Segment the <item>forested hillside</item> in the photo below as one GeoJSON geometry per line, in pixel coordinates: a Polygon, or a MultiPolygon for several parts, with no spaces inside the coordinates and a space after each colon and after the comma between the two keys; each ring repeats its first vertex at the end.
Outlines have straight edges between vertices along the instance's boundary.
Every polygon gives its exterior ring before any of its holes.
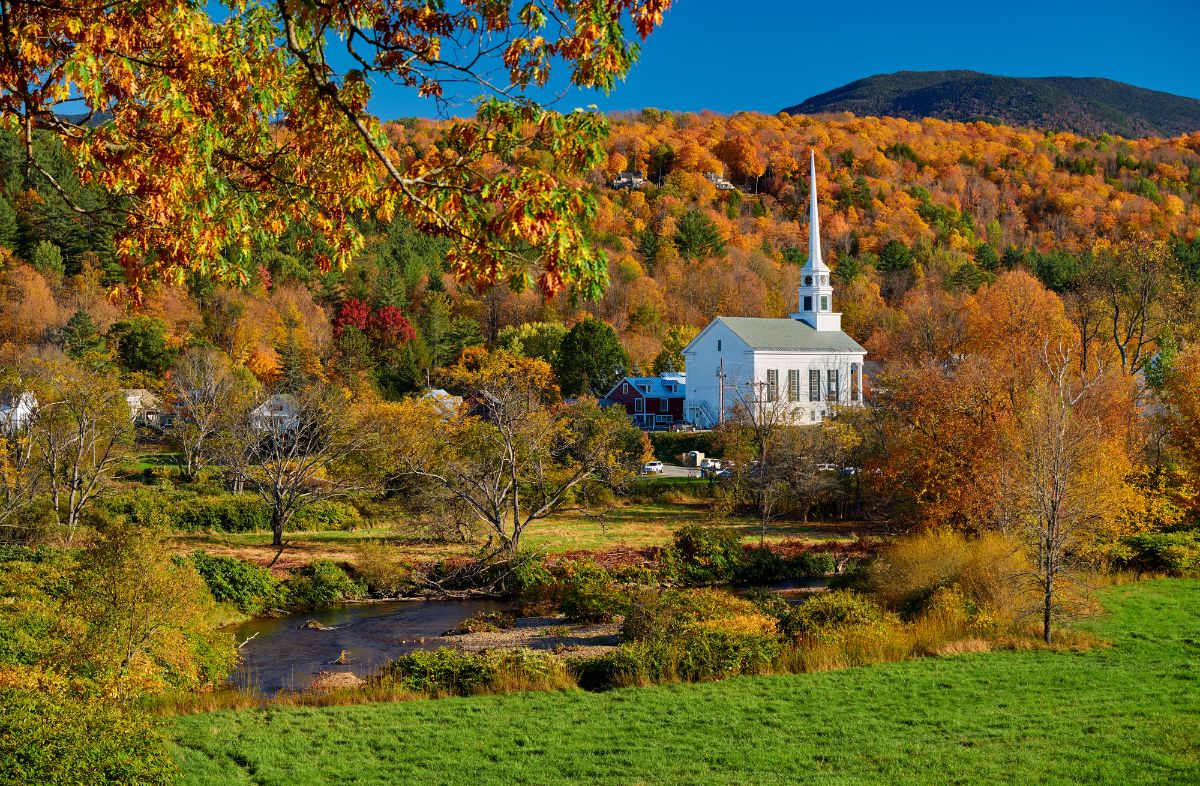
{"type": "Polygon", "coordinates": [[[813,97],[782,111],[806,114],[848,112],[861,116],[891,116],[912,119],[931,117],[954,121],[984,120],[1043,129],[1093,134],[1108,133],[1131,137],[1170,136],[1200,130],[1200,100],[1147,89],[1103,78],[1055,77],[1005,77],[969,71],[904,71],[867,77],[813,97]]]}
{"type": "MultiPolygon", "coordinates": [[[[635,366],[649,369],[665,347],[676,350],[688,334],[717,314],[776,316],[788,313],[805,247],[806,178],[799,163],[815,148],[826,257],[836,266],[846,327],[865,342],[877,333],[874,358],[880,359],[909,289],[928,285],[950,297],[969,295],[1007,269],[1026,268],[1052,290],[1068,295],[1084,284],[1093,259],[1121,241],[1166,242],[1188,294],[1200,270],[1200,133],[1165,141],[1050,134],[991,125],[866,118],[829,119],[752,115],[671,115],[651,110],[614,119],[606,168],[591,175],[599,200],[593,238],[609,252],[611,284],[601,301],[579,302],[499,289],[484,293],[456,284],[444,266],[443,241],[412,232],[399,220],[390,225],[359,219],[370,241],[348,269],[322,272],[316,259],[322,248],[296,230],[278,248],[260,248],[242,289],[215,286],[196,273],[179,286],[152,286],[134,315],[121,292],[123,271],[112,256],[111,229],[100,217],[75,212],[36,172],[27,180],[18,165],[16,142],[6,137],[0,158],[4,187],[0,213],[4,298],[0,316],[6,361],[81,346],[93,337],[127,375],[145,374],[148,385],[167,367],[172,352],[198,340],[216,345],[267,384],[299,368],[328,377],[370,379],[387,396],[418,388],[467,345],[494,341],[528,322],[573,322],[589,311],[615,327],[635,366]],[[163,356],[141,357],[116,338],[131,321],[161,335],[163,356]],[[652,182],[642,190],[612,190],[605,185],[612,173],[642,169],[652,182]],[[724,172],[742,190],[718,191],[707,172],[724,172]]],[[[417,156],[433,138],[435,124],[409,120],[387,128],[399,147],[417,156]]],[[[106,195],[79,185],[61,158],[53,173],[85,208],[105,204],[106,195]]],[[[1179,338],[1191,336],[1190,311],[1181,304],[1172,321],[1179,338]]]]}

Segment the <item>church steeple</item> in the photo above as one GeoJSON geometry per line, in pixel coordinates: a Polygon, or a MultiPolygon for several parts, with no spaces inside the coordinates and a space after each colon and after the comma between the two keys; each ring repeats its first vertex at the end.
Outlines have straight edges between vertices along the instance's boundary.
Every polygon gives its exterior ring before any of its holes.
{"type": "Polygon", "coordinates": [[[801,284],[798,290],[798,312],[790,316],[801,321],[818,331],[840,331],[840,313],[832,311],[833,293],[829,269],[823,261],[821,246],[815,165],[815,151],[811,151],[810,162],[809,252],[807,261],[801,272],[801,284]]]}
{"type": "Polygon", "coordinates": [[[828,268],[823,261],[821,247],[815,167],[815,151],[810,151],[810,190],[809,231],[809,253],[807,262],[804,269],[807,270],[828,272],[828,268]]]}

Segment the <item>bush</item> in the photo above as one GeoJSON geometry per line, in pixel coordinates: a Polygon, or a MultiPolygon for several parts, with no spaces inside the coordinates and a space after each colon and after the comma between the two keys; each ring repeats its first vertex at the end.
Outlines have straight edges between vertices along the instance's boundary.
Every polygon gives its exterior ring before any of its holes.
{"type": "Polygon", "coordinates": [[[655,459],[670,463],[677,463],[680,455],[694,451],[698,451],[713,459],[723,457],[722,447],[719,437],[712,432],[651,432],[649,435],[655,459]]]}
{"type": "Polygon", "coordinates": [[[1018,577],[1027,572],[1028,568],[1021,545],[999,534],[993,533],[970,539],[954,531],[943,530],[919,534],[898,540],[884,549],[870,569],[871,584],[876,597],[886,606],[909,618],[919,616],[938,589],[956,587],[976,607],[999,617],[1015,618],[1025,606],[1018,577]]]}
{"type": "Polygon", "coordinates": [[[286,583],[292,604],[307,607],[317,607],[336,603],[360,597],[366,594],[366,588],[360,583],[353,580],[342,567],[329,560],[315,560],[286,583]]]}
{"type": "Polygon", "coordinates": [[[836,569],[836,560],[832,553],[807,550],[794,555],[786,561],[785,573],[788,578],[798,579],[820,577],[833,573],[836,569]]]}
{"type": "Polygon", "coordinates": [[[78,784],[124,786],[131,784],[150,786],[174,783],[175,768],[163,739],[149,719],[105,698],[6,688],[0,690],[0,705],[5,709],[0,715],[0,770],[4,773],[5,783],[33,786],[74,786],[78,784]]]}
{"type": "Polygon", "coordinates": [[[868,629],[894,627],[897,621],[889,617],[875,601],[863,594],[847,591],[833,591],[819,594],[801,604],[791,611],[783,623],[784,632],[790,636],[817,642],[833,642],[843,639],[858,628],[868,629]]]}
{"type": "Polygon", "coordinates": [[[517,619],[514,614],[504,611],[485,611],[473,615],[462,622],[453,632],[458,633],[484,633],[515,628],[517,619]]]}
{"type": "Polygon", "coordinates": [[[237,533],[270,530],[271,517],[269,509],[258,499],[245,494],[199,501],[183,508],[176,517],[176,527],[185,531],[203,530],[216,532],[237,533]]]}
{"type": "Polygon", "coordinates": [[[756,547],[745,550],[735,572],[734,581],[740,584],[765,584],[777,581],[787,576],[787,565],[784,560],[770,549],[765,547],[756,547]]]}
{"type": "Polygon", "coordinates": [[[354,563],[354,573],[364,583],[369,594],[375,597],[399,597],[412,585],[412,566],[400,558],[395,547],[381,542],[367,542],[359,545],[354,563]]]}
{"type": "Polygon", "coordinates": [[[1127,558],[1126,563],[1129,568],[1145,572],[1163,572],[1178,576],[1200,572],[1200,530],[1185,530],[1169,533],[1144,533],[1127,538],[1126,542],[1133,554],[1127,558]]]}
{"type": "Polygon", "coordinates": [[[298,531],[344,531],[356,529],[362,522],[362,517],[357,508],[347,503],[334,500],[326,500],[313,503],[302,508],[294,515],[290,524],[291,528],[298,531]]]}
{"type": "Polygon", "coordinates": [[[743,549],[736,533],[694,524],[685,527],[675,533],[672,545],[663,550],[659,561],[662,572],[668,580],[687,585],[727,583],[733,580],[743,559],[743,549]]]}
{"type": "Polygon", "coordinates": [[[414,651],[391,661],[383,671],[382,678],[391,681],[401,689],[433,695],[453,695],[464,696],[481,693],[525,689],[558,689],[574,684],[564,659],[551,653],[526,649],[510,649],[473,653],[447,648],[431,651],[414,651]]]}
{"type": "Polygon", "coordinates": [[[560,610],[571,620],[594,623],[607,622],[625,614],[629,607],[629,597],[625,589],[607,570],[590,560],[563,560],[554,565],[551,572],[555,579],[553,592],[558,601],[560,610]]]}
{"type": "Polygon", "coordinates": [[[765,672],[781,649],[774,621],[751,602],[719,590],[649,590],[636,595],[622,627],[622,644],[614,651],[578,664],[576,677],[584,687],[639,685],[678,680],[693,681],[765,672]]]}
{"type": "Polygon", "coordinates": [[[204,580],[217,601],[233,603],[243,613],[254,615],[267,609],[286,605],[287,593],[283,585],[266,568],[231,557],[214,556],[201,551],[191,553],[190,559],[195,568],[204,580]]]}

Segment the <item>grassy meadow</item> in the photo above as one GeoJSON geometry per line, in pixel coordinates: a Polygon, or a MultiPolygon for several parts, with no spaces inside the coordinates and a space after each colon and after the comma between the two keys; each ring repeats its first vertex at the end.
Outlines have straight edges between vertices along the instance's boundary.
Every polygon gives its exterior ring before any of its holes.
{"type": "MultiPolygon", "coordinates": [[[[748,543],[759,543],[759,523],[752,517],[716,516],[707,505],[688,502],[626,502],[602,513],[587,511],[562,511],[530,526],[523,540],[524,546],[554,554],[667,545],[677,530],[689,524],[699,523],[736,532],[748,543]]],[[[426,561],[474,554],[478,544],[434,541],[420,538],[401,523],[370,523],[366,526],[346,531],[289,531],[285,536],[285,550],[276,565],[293,570],[319,558],[352,563],[360,543],[384,541],[396,547],[396,557],[413,561],[426,561]]],[[[232,556],[262,564],[269,562],[277,555],[269,532],[224,533],[216,532],[173,533],[172,540],[177,550],[184,554],[199,548],[217,555],[232,556]]],[[[854,539],[857,535],[869,533],[860,523],[774,521],[768,533],[767,542],[790,540],[818,541],[854,539]]]]}
{"type": "Polygon", "coordinates": [[[1163,580],[1105,588],[1101,598],[1109,613],[1087,627],[1111,644],[1084,652],[1014,651],[979,653],[796,676],[741,678],[705,684],[584,692],[532,693],[335,707],[229,711],[172,718],[176,754],[187,786],[423,783],[428,784],[722,784],[1171,783],[1200,783],[1200,580],[1163,580]]]}

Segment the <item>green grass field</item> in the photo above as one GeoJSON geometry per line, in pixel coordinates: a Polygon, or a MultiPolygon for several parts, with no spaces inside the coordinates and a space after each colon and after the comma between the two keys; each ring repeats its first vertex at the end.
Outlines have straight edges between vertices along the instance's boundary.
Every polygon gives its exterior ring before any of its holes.
{"type": "Polygon", "coordinates": [[[222,712],[173,720],[185,785],[424,784],[725,784],[1200,783],[1200,581],[1165,580],[1106,589],[1102,598],[1110,614],[1089,626],[1113,645],[1082,653],[1033,651],[975,654],[808,675],[737,679],[711,684],[616,690],[605,693],[537,693],[312,709],[222,712]]]}

